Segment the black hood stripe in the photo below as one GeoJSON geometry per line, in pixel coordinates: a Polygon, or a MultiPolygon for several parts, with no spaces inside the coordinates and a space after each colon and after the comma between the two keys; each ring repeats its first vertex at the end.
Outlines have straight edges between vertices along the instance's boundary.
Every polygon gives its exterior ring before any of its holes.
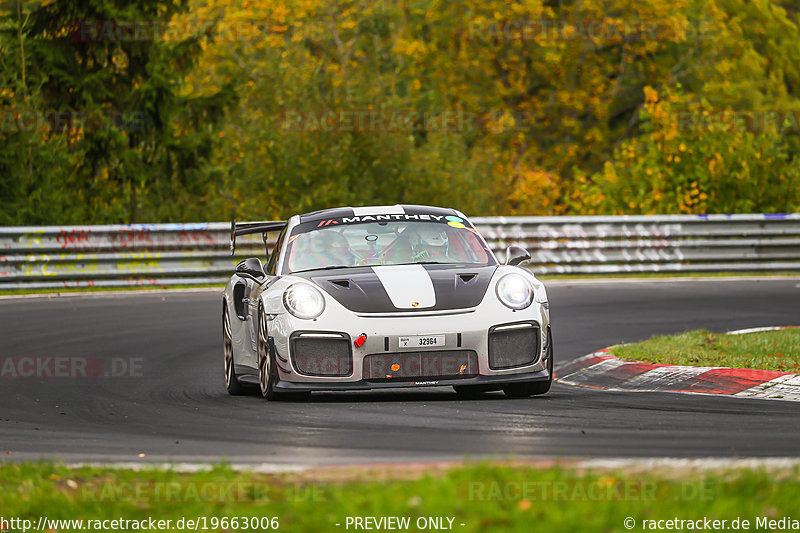
{"type": "MultiPolygon", "coordinates": [[[[416,309],[399,309],[393,305],[382,283],[371,267],[358,267],[327,272],[319,270],[292,274],[310,280],[350,311],[362,313],[412,312],[416,309]]],[[[423,265],[433,284],[436,298],[436,306],[418,310],[422,312],[470,308],[479,305],[483,299],[497,266],[423,265]]]]}

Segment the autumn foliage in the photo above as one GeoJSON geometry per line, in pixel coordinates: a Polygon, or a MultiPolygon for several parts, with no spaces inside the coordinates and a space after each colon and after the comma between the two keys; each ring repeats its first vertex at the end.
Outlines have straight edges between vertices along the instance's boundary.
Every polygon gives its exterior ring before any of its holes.
{"type": "Polygon", "coordinates": [[[51,25],[46,32],[30,24],[48,7],[22,2],[3,17],[0,111],[7,115],[24,105],[45,111],[65,107],[64,92],[94,90],[80,105],[131,111],[146,108],[164,124],[135,140],[105,133],[114,143],[88,142],[82,132],[16,131],[8,123],[0,132],[0,223],[105,222],[282,218],[297,212],[337,205],[419,203],[452,206],[474,215],[783,212],[800,210],[800,13],[789,3],[736,0],[628,2],[446,1],[199,0],[102,3],[98,0],[55,0],[66,14],[74,3],[92,24],[69,28],[76,18],[62,17],[63,29],[51,25]],[[107,53],[93,55],[121,86],[116,97],[88,85],[82,76],[51,78],[64,59],[47,54],[36,42],[60,37],[75,44],[69,53],[81,58],[101,47],[107,53]],[[21,42],[37,59],[23,84],[21,42]],[[145,61],[132,71],[131,60],[145,61]]]}

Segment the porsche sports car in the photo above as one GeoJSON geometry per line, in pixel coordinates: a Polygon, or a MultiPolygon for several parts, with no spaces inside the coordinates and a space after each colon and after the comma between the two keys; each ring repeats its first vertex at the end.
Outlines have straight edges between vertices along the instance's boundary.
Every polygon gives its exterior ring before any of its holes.
{"type": "Polygon", "coordinates": [[[508,247],[505,264],[500,264],[487,243],[462,212],[451,209],[411,205],[334,208],[292,217],[286,222],[231,223],[231,254],[235,249],[236,236],[261,233],[266,247],[268,232],[280,232],[264,267],[259,258],[249,258],[239,263],[223,294],[222,315],[226,387],[230,394],[241,394],[257,385],[266,400],[303,396],[313,391],[338,391],[409,387],[453,386],[458,393],[467,396],[500,389],[513,398],[547,393],[552,383],[553,351],[547,295],[543,284],[519,264],[531,259],[523,248],[508,247]]]}

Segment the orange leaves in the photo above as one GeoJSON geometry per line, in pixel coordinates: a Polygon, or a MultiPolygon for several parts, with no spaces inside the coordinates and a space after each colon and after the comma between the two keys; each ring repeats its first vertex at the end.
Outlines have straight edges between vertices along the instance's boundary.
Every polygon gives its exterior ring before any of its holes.
{"type": "MultiPolygon", "coordinates": [[[[704,11],[705,27],[688,0],[640,2],[620,1],[543,4],[537,0],[510,2],[469,0],[395,5],[358,0],[335,4],[321,0],[192,0],[190,16],[232,24],[258,21],[253,34],[230,32],[208,45],[194,75],[185,81],[187,90],[207,93],[227,77],[236,82],[242,104],[225,127],[218,158],[220,167],[234,167],[232,181],[245,185],[279,167],[286,178],[273,177],[276,191],[307,206],[350,201],[352,189],[360,191],[359,201],[394,202],[393,193],[409,201],[463,202],[464,210],[485,214],[631,213],[755,210],[762,195],[788,196],[799,172],[788,167],[779,142],[755,138],[714,117],[724,103],[767,102],[761,86],[777,87],[785,74],[788,84],[800,85],[800,72],[781,72],[778,63],[792,64],[794,56],[763,52],[776,75],[743,83],[744,74],[762,73],[765,64],[747,40],[746,19],[726,20],[725,6],[709,5],[704,11]],[[326,135],[318,129],[286,135],[269,118],[296,111],[345,113],[369,108],[393,113],[462,112],[473,118],[468,127],[450,131],[376,131],[326,135]],[[389,179],[370,181],[360,169],[380,168],[389,164],[389,179]],[[327,183],[308,193],[309,175],[327,183]],[[396,190],[382,182],[396,179],[396,190]],[[680,83],[698,92],[684,92],[680,83]]],[[[770,14],[757,12],[758,21],[770,14]]]]}
{"type": "Polygon", "coordinates": [[[510,215],[533,214],[543,214],[552,212],[553,206],[560,195],[560,177],[555,173],[536,168],[518,170],[510,181],[510,191],[507,198],[510,203],[510,215]]]}

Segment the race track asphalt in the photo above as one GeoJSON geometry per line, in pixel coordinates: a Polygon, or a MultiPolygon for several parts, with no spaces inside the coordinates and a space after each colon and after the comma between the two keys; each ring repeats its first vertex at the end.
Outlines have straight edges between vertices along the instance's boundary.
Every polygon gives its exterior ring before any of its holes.
{"type": "MultiPolygon", "coordinates": [[[[450,389],[316,394],[306,403],[267,403],[257,396],[229,397],[223,387],[219,292],[178,292],[6,299],[0,301],[0,361],[10,357],[16,366],[25,357],[44,365],[47,357],[87,358],[90,369],[97,364],[129,376],[19,378],[4,374],[0,379],[0,461],[42,458],[76,461],[220,461],[298,465],[453,460],[482,457],[800,457],[800,405],[790,402],[662,393],[617,393],[555,384],[547,396],[513,401],[496,392],[477,400],[460,401],[450,389]]],[[[800,279],[762,279],[599,282],[548,282],[557,364],[612,344],[698,328],[720,331],[758,326],[800,324],[800,279]]]]}

